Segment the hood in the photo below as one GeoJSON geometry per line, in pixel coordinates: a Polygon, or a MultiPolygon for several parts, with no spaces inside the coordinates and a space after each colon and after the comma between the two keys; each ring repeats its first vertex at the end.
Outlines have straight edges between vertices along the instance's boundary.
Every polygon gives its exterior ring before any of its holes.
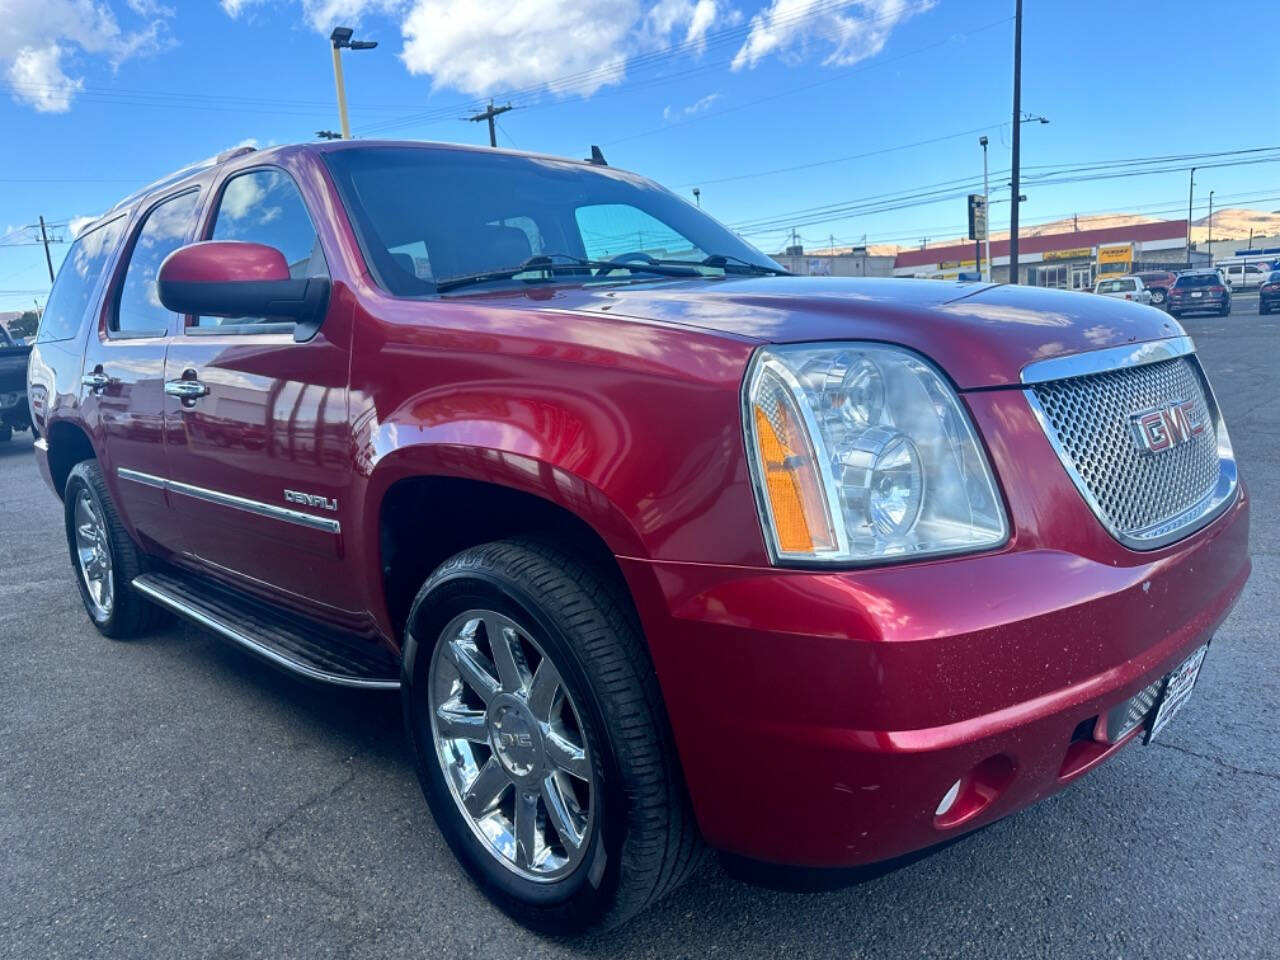
{"type": "Polygon", "coordinates": [[[633,318],[705,329],[761,342],[787,342],[864,339],[903,345],[931,358],[964,390],[1018,384],[1021,369],[1031,361],[1182,334],[1181,326],[1158,309],[1125,301],[1076,292],[1031,287],[890,278],[761,277],[651,283],[612,286],[535,288],[540,307],[633,318]]]}

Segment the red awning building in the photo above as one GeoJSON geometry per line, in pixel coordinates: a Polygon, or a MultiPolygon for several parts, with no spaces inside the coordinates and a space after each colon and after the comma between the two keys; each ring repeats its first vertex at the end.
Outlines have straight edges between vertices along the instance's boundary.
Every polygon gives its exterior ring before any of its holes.
{"type": "MultiPolygon", "coordinates": [[[[1020,237],[1019,281],[1026,284],[1075,289],[1089,289],[1099,274],[1179,267],[1186,269],[1188,262],[1187,221],[1183,219],[1020,237]]],[[[951,279],[980,270],[975,255],[975,242],[969,242],[901,251],[894,260],[894,276],[951,279]]],[[[1009,240],[991,241],[992,279],[1001,282],[1009,281],[1009,240]]],[[[1196,263],[1196,253],[1193,249],[1191,262],[1196,263]]]]}

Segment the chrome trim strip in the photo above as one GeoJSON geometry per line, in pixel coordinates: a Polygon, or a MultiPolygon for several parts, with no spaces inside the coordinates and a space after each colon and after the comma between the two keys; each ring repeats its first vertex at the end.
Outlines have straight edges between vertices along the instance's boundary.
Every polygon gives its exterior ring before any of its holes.
{"type": "Polygon", "coordinates": [[[250,636],[238,630],[233,626],[203,613],[148,581],[144,575],[132,580],[132,586],[143,595],[178,614],[191,620],[246,648],[255,654],[283,668],[312,680],[344,687],[378,690],[398,690],[401,686],[399,680],[372,680],[329,673],[287,657],[275,650],[261,644],[250,636]]]}
{"type": "MultiPolygon", "coordinates": [[[[1091,492],[1070,455],[1061,443],[1033,389],[1022,390],[1042,430],[1076,489],[1107,532],[1124,546],[1136,551],[1149,551],[1158,549],[1185,538],[1212,522],[1235,501],[1238,485],[1238,469],[1225,423],[1210,384],[1197,358],[1193,355],[1191,360],[1205,393],[1206,403],[1214,420],[1217,438],[1220,471],[1217,483],[1200,501],[1174,515],[1142,529],[1126,533],[1114,525],[1091,492]]],[[[1191,338],[1178,338],[1189,342],[1191,338]]]]}
{"type": "Polygon", "coordinates": [[[33,442],[34,448],[44,453],[47,453],[49,448],[47,439],[44,437],[37,437],[33,442]]]}
{"type": "Polygon", "coordinates": [[[1190,337],[1184,335],[1166,339],[1108,348],[1031,362],[1022,368],[1020,379],[1023,384],[1032,384],[1066,379],[1159,362],[1194,353],[1194,343],[1190,337]]]}
{"type": "Polygon", "coordinates": [[[310,514],[177,481],[167,480],[157,476],[126,468],[117,468],[117,474],[120,478],[129,480],[145,485],[185,495],[211,503],[236,509],[273,519],[289,522],[336,535],[341,531],[340,522],[336,519],[315,516],[310,514]]]}
{"type": "Polygon", "coordinates": [[[117,468],[117,475],[122,479],[130,480],[146,486],[161,489],[165,488],[166,482],[163,478],[127,468],[117,468]]]}

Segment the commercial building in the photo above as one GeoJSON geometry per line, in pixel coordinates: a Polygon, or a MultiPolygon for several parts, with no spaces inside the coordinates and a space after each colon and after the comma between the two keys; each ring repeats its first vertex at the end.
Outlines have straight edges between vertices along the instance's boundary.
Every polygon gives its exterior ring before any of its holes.
{"type": "MultiPolygon", "coordinates": [[[[1099,274],[1160,269],[1184,269],[1208,264],[1208,253],[1187,248],[1187,223],[1184,219],[1021,237],[1019,247],[1019,283],[1069,289],[1090,289],[1099,274]]],[[[951,279],[978,271],[973,240],[962,243],[902,251],[894,258],[893,276],[951,279]]],[[[1009,282],[1009,240],[1001,239],[991,241],[992,279],[998,282],[1009,282]]]]}
{"type": "Polygon", "coordinates": [[[887,277],[894,274],[895,257],[891,255],[870,254],[866,247],[858,246],[847,248],[824,249],[820,252],[806,254],[801,247],[792,246],[782,253],[773,255],[773,259],[786,269],[798,275],[848,277],[872,276],[887,277]]]}

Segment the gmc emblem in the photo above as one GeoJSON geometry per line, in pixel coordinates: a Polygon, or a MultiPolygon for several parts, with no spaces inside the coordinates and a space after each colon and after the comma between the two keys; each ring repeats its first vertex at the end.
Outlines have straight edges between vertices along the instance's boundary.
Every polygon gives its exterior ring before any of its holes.
{"type": "Polygon", "coordinates": [[[1204,431],[1205,425],[1192,400],[1172,402],[1163,407],[1135,413],[1130,416],[1130,423],[1140,450],[1147,455],[1155,455],[1189,442],[1204,431]]]}

